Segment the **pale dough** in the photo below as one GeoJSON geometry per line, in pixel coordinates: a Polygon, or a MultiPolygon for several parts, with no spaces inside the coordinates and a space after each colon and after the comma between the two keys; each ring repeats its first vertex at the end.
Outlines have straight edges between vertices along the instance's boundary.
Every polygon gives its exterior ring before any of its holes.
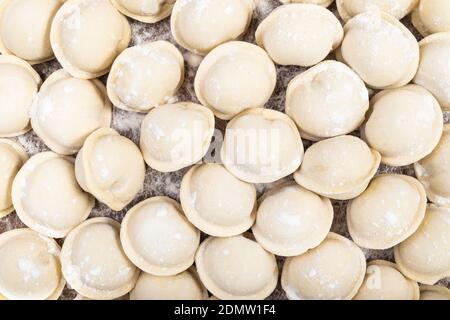
{"type": "Polygon", "coordinates": [[[333,3],[335,1],[333,0],[279,0],[280,2],[284,4],[291,3],[301,3],[314,4],[323,6],[327,7],[333,3]]]}
{"type": "Polygon", "coordinates": [[[149,23],[154,23],[158,22],[162,20],[170,15],[174,4],[176,0],[111,0],[112,4],[123,14],[131,18],[142,22],[149,23]]]}
{"type": "Polygon", "coordinates": [[[347,21],[352,18],[352,17],[370,10],[379,10],[384,12],[400,20],[407,15],[414,9],[417,4],[419,0],[336,0],[337,7],[339,14],[344,21],[347,21]]]}
{"type": "Polygon", "coordinates": [[[446,0],[420,0],[419,5],[415,9],[412,14],[411,19],[413,24],[420,33],[424,36],[435,33],[442,32],[450,31],[450,1],[446,0]]]}
{"type": "Polygon", "coordinates": [[[420,300],[450,300],[450,290],[447,288],[443,286],[436,285],[432,286],[428,285],[421,285],[420,288],[420,300]]]}

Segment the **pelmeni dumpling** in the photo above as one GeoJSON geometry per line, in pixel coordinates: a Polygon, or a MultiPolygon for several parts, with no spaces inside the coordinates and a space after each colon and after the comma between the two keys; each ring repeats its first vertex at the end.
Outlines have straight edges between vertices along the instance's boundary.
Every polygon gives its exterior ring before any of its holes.
{"type": "Polygon", "coordinates": [[[0,300],[4,299],[13,300],[57,300],[61,294],[65,285],[65,281],[61,273],[61,264],[59,259],[60,249],[58,245],[55,241],[29,229],[16,229],[0,234],[0,279],[0,300]]]}
{"type": "Polygon", "coordinates": [[[447,288],[443,286],[437,285],[432,286],[428,285],[421,285],[420,288],[420,300],[450,300],[450,290],[447,288]]]}
{"type": "Polygon", "coordinates": [[[444,111],[450,111],[450,65],[448,62],[448,58],[450,55],[450,32],[432,34],[419,42],[421,58],[418,70],[413,82],[424,87],[430,91],[438,101],[444,111]]]}
{"type": "Polygon", "coordinates": [[[226,168],[233,174],[241,180],[252,183],[270,183],[292,174],[300,165],[303,159],[304,149],[302,140],[294,122],[288,116],[281,112],[269,109],[253,108],[241,113],[228,123],[221,152],[221,158],[226,168]]]}
{"type": "Polygon", "coordinates": [[[228,41],[238,39],[244,34],[251,22],[254,6],[254,0],[177,0],[174,6],[171,18],[171,30],[174,38],[177,43],[188,50],[201,55],[206,54],[217,46],[228,41]]]}
{"type": "Polygon", "coordinates": [[[294,256],[302,254],[308,250],[317,246],[325,239],[330,230],[333,219],[333,208],[329,199],[317,195],[301,187],[293,182],[288,182],[265,193],[259,201],[256,222],[252,229],[254,235],[256,239],[266,250],[280,256],[294,256]]]}
{"type": "Polygon", "coordinates": [[[336,0],[337,7],[339,14],[344,21],[346,21],[357,15],[365,12],[371,10],[379,10],[384,12],[398,19],[401,19],[411,12],[417,4],[419,0],[336,0]]]}
{"type": "Polygon", "coordinates": [[[28,159],[28,155],[22,146],[18,143],[8,139],[0,139],[0,219],[14,211],[14,209],[11,197],[11,190],[14,179],[20,169],[28,159]]]}
{"type": "Polygon", "coordinates": [[[123,14],[131,18],[142,22],[149,23],[154,23],[158,22],[162,20],[170,15],[174,4],[176,0],[111,0],[112,4],[123,14]]]}
{"type": "Polygon", "coordinates": [[[154,197],[141,202],[132,208],[127,214],[122,222],[120,238],[125,252],[131,261],[142,270],[148,273],[159,276],[168,276],[175,275],[188,269],[194,263],[194,257],[200,242],[200,232],[192,225],[188,221],[184,215],[179,204],[175,201],[167,197],[154,197]]]}
{"type": "Polygon", "coordinates": [[[332,4],[334,0],[279,0],[280,2],[284,4],[291,3],[300,3],[315,4],[327,7],[332,4]]]}
{"type": "Polygon", "coordinates": [[[423,222],[414,234],[394,248],[395,261],[404,275],[421,283],[430,285],[434,284],[439,280],[450,276],[450,208],[438,207],[431,204],[427,209],[423,222]]]}
{"type": "Polygon", "coordinates": [[[100,128],[89,136],[77,156],[75,166],[75,170],[77,181],[84,190],[92,194],[97,199],[116,211],[122,210],[126,205],[132,201],[143,185],[145,174],[145,164],[139,149],[132,141],[118,134],[115,130],[108,128],[100,128]]]}
{"type": "Polygon", "coordinates": [[[416,29],[424,36],[435,33],[441,32],[445,32],[450,31],[450,1],[446,0],[419,0],[420,2],[412,14],[412,22],[416,29]]]}
{"type": "Polygon", "coordinates": [[[287,114],[296,122],[302,137],[311,140],[319,140],[349,133],[357,129],[364,120],[365,114],[369,107],[369,93],[364,83],[355,72],[340,62],[329,60],[320,63],[292,79],[287,88],[285,109],[287,114]]]}
{"type": "Polygon", "coordinates": [[[334,16],[332,12],[318,5],[306,4],[291,4],[278,7],[259,25],[256,34],[256,42],[268,52],[271,57],[277,64],[284,65],[297,65],[306,67],[314,65],[326,58],[328,54],[339,46],[343,37],[343,29],[338,19],[334,16]]]}
{"type": "Polygon", "coordinates": [[[98,80],[87,80],[74,78],[68,73],[61,69],[52,74],[43,84],[40,91],[33,103],[31,110],[31,122],[33,129],[36,133],[45,143],[50,149],[60,154],[67,155],[75,154],[82,146],[86,138],[93,132],[99,128],[104,127],[109,127],[111,120],[111,104],[106,94],[106,87],[98,80]]]}
{"type": "Polygon", "coordinates": [[[222,300],[262,300],[269,296],[275,289],[278,281],[278,269],[275,256],[265,250],[255,241],[251,238],[249,234],[245,234],[227,238],[220,238],[210,237],[203,241],[196,255],[195,262],[201,280],[205,286],[213,295],[222,300]]]}
{"type": "Polygon", "coordinates": [[[26,62],[14,56],[8,55],[0,55],[0,137],[11,137],[20,135],[30,130],[30,111],[33,100],[41,83],[41,79],[37,72],[26,62]]]}
{"type": "Polygon", "coordinates": [[[147,112],[153,107],[164,104],[171,100],[182,84],[184,80],[184,60],[182,55],[176,47],[167,41],[156,41],[150,43],[137,46],[126,49],[118,56],[112,65],[107,84],[108,92],[108,96],[116,107],[129,111],[143,112],[147,112]]]}
{"type": "Polygon", "coordinates": [[[365,142],[358,138],[353,136],[341,136],[324,140],[312,145],[306,152],[300,169],[294,175],[296,182],[303,187],[314,192],[326,197],[339,200],[347,200],[356,197],[364,191],[372,178],[376,173],[380,163],[381,157],[378,152],[369,148],[365,142]]]}
{"type": "Polygon", "coordinates": [[[365,279],[357,294],[353,299],[356,300],[418,300],[420,293],[418,283],[406,277],[401,273],[396,264],[388,261],[380,260],[375,260],[368,263],[365,279]]]}
{"type": "Polygon", "coordinates": [[[139,275],[139,271],[126,256],[120,243],[119,234],[120,224],[113,219],[101,217],[102,218],[93,218],[86,221],[69,233],[64,242],[61,253],[62,271],[66,280],[70,286],[80,294],[87,298],[97,300],[112,300],[123,296],[133,289],[139,275]]]}
{"type": "Polygon", "coordinates": [[[362,134],[369,145],[381,154],[383,163],[392,166],[402,166],[411,164],[429,155],[437,145],[441,137],[443,129],[443,115],[440,106],[432,94],[422,87],[415,85],[409,85],[400,88],[381,91],[371,99],[371,108],[367,121],[362,129],[362,134]]]}
{"type": "Polygon", "coordinates": [[[425,214],[427,200],[424,188],[417,179],[405,175],[387,174],[375,177],[367,188],[361,195],[349,202],[347,206],[347,223],[350,234],[354,242],[362,247],[372,249],[388,249],[398,244],[415,232],[421,223],[425,214]]]}
{"type": "Polygon", "coordinates": [[[253,185],[240,180],[234,176],[220,164],[203,164],[197,165],[190,169],[183,178],[181,185],[180,192],[181,205],[189,221],[206,234],[221,237],[232,236],[240,234],[248,230],[254,224],[256,213],[256,190],[253,185]]]}
{"type": "Polygon", "coordinates": [[[354,297],[363,282],[366,270],[366,262],[364,254],[361,249],[348,239],[335,233],[329,233],[326,239],[317,247],[299,256],[287,258],[284,265],[281,278],[281,284],[287,295],[290,300],[312,300],[323,299],[327,300],[332,299],[347,300],[354,297]]]}
{"type": "Polygon", "coordinates": [[[140,144],[143,155],[146,162],[150,167],[161,172],[173,172],[193,164],[201,160],[208,151],[214,131],[215,125],[215,121],[213,113],[207,108],[201,105],[189,102],[182,102],[178,103],[160,106],[150,111],[143,121],[141,127],[140,144]]]}
{"type": "Polygon", "coordinates": [[[126,18],[117,11],[112,5],[109,0],[67,0],[58,11],[53,21],[50,36],[51,44],[56,57],[64,69],[73,76],[78,78],[89,79],[96,78],[107,73],[117,55],[127,47],[130,41],[131,35],[131,31],[130,26],[126,18]]]}
{"type": "Polygon", "coordinates": [[[0,52],[3,54],[12,54],[27,61],[31,64],[35,64],[50,60],[54,57],[50,42],[50,30],[51,24],[56,13],[65,0],[3,0],[0,5],[0,52]]]}
{"type": "Polygon", "coordinates": [[[364,81],[370,87],[376,89],[382,89],[398,87],[405,85],[411,81],[415,75],[419,64],[419,47],[417,41],[412,33],[400,22],[395,18],[383,12],[377,11],[369,11],[358,15],[349,20],[344,27],[345,35],[341,46],[338,50],[336,55],[338,59],[351,67],[364,81]]]}
{"type": "Polygon", "coordinates": [[[257,46],[246,42],[236,41],[232,41],[221,45],[212,50],[203,60],[200,65],[197,72],[194,83],[196,96],[202,104],[210,108],[218,118],[228,120],[232,118],[243,110],[251,108],[262,107],[268,101],[274,90],[276,83],[276,70],[272,61],[265,51],[257,46]]]}
{"type": "Polygon", "coordinates": [[[82,190],[77,183],[74,170],[74,159],[61,156],[51,152],[45,152],[34,155],[26,162],[17,174],[12,186],[12,201],[17,214],[23,223],[33,230],[52,238],[64,238],[68,232],[85,220],[89,215],[94,205],[94,198],[82,190]]]}

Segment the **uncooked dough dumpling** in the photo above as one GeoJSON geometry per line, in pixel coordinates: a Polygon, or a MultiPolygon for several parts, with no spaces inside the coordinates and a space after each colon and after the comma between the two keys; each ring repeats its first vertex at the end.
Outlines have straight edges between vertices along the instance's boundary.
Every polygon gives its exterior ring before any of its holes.
{"type": "Polygon", "coordinates": [[[435,33],[441,32],[445,32],[450,31],[450,1],[446,0],[420,0],[419,5],[415,9],[412,14],[412,22],[416,29],[424,36],[435,33]]]}
{"type": "Polygon", "coordinates": [[[179,204],[175,201],[167,197],[154,197],[141,202],[132,208],[127,214],[122,222],[121,231],[121,241],[124,248],[125,252],[131,261],[142,270],[153,275],[164,276],[168,276],[175,275],[188,269],[194,263],[194,257],[200,242],[200,232],[192,225],[188,221],[184,215],[179,204]]]}
{"type": "Polygon", "coordinates": [[[221,45],[212,50],[202,61],[197,72],[194,83],[196,96],[202,104],[210,108],[218,118],[225,120],[229,120],[242,111],[251,108],[263,107],[271,96],[275,88],[277,76],[275,67],[272,61],[266,52],[258,46],[246,42],[238,41],[232,41],[221,45]]]}
{"type": "Polygon", "coordinates": [[[280,2],[284,4],[291,3],[300,3],[313,4],[320,5],[326,7],[327,7],[332,4],[334,0],[279,0],[280,2]]]}
{"type": "Polygon", "coordinates": [[[154,23],[158,22],[162,20],[170,15],[174,4],[176,0],[111,0],[112,4],[123,14],[131,18],[142,22],[149,23],[154,23]]]}
{"type": "Polygon", "coordinates": [[[380,152],[384,164],[395,166],[405,166],[420,160],[432,152],[439,142],[443,129],[443,115],[439,104],[432,94],[422,87],[415,85],[408,85],[400,88],[381,91],[371,99],[371,107],[367,121],[362,129],[363,137],[371,147],[380,152]]]}
{"type": "Polygon", "coordinates": [[[419,0],[336,0],[337,7],[339,14],[344,21],[346,21],[357,15],[365,12],[371,10],[379,10],[384,12],[400,20],[412,11],[417,4],[419,0]]]}
{"type": "Polygon", "coordinates": [[[220,237],[234,236],[242,233],[248,230],[254,224],[256,213],[256,190],[253,185],[240,180],[234,176],[220,164],[204,164],[197,165],[190,169],[183,178],[181,185],[180,194],[181,204],[186,215],[189,221],[199,229],[209,235],[220,237]]]}
{"type": "Polygon", "coordinates": [[[121,297],[131,291],[134,287],[140,272],[131,262],[125,254],[120,243],[119,234],[120,224],[112,219],[100,217],[87,220],[71,232],[69,234],[64,242],[61,253],[62,271],[66,280],[70,286],[80,294],[90,299],[99,300],[111,300],[121,297]]]}
{"type": "Polygon", "coordinates": [[[127,47],[130,41],[131,35],[131,31],[130,26],[126,18],[117,11],[112,5],[109,0],[68,0],[61,7],[56,14],[52,24],[50,36],[51,44],[56,57],[65,70],[75,77],[86,79],[91,79],[99,77],[109,72],[110,67],[117,55],[127,47]]]}
{"type": "Polygon", "coordinates": [[[189,102],[179,102],[181,103],[169,104],[160,106],[150,111],[143,121],[141,127],[140,144],[143,155],[146,162],[150,167],[161,172],[173,172],[189,166],[199,161],[204,157],[208,150],[214,133],[215,121],[213,113],[207,108],[201,105],[189,102]]]}
{"type": "Polygon", "coordinates": [[[50,60],[54,57],[50,42],[50,30],[51,24],[56,13],[65,0],[4,0],[0,5],[0,52],[5,55],[9,54],[14,55],[29,62],[31,64],[35,64],[50,60]]]}
{"type": "Polygon", "coordinates": [[[98,200],[104,203],[115,211],[119,211],[132,201],[143,185],[145,176],[145,164],[139,149],[131,140],[118,134],[115,130],[108,128],[100,128],[89,136],[77,156],[75,166],[75,170],[77,181],[84,190],[90,193],[98,200]]]}
{"type": "Polygon", "coordinates": [[[12,201],[17,214],[23,223],[33,230],[52,238],[63,238],[71,230],[82,222],[87,219],[94,205],[94,198],[83,191],[77,183],[74,170],[74,159],[61,156],[51,152],[43,152],[35,155],[27,161],[17,174],[12,186],[12,201]]]}
{"type": "Polygon", "coordinates": [[[41,83],[41,79],[37,72],[26,62],[14,56],[8,55],[0,55],[0,137],[11,137],[20,135],[30,130],[30,111],[33,100],[41,83]]]}
{"type": "Polygon", "coordinates": [[[436,285],[432,286],[428,285],[421,285],[420,288],[420,300],[450,300],[450,290],[447,288],[443,286],[436,285]]]}
{"type": "Polygon", "coordinates": [[[11,190],[14,179],[20,169],[28,159],[28,155],[22,146],[18,143],[8,139],[0,139],[0,218],[2,218],[14,211],[11,195],[11,190]]]}
{"type": "Polygon", "coordinates": [[[256,42],[268,52],[271,57],[277,64],[284,65],[296,65],[305,67],[314,65],[325,59],[328,54],[339,46],[343,38],[343,29],[338,19],[334,16],[332,12],[321,6],[310,4],[290,4],[276,8],[258,27],[256,34],[256,42]]]}
{"type": "Polygon", "coordinates": [[[205,300],[209,297],[207,291],[199,279],[195,268],[190,268],[190,269],[176,275],[170,276],[157,276],[142,272],[137,281],[135,288],[130,293],[130,300],[205,300]]]}
{"type": "Polygon", "coordinates": [[[365,142],[358,138],[353,136],[341,136],[333,138],[327,139],[314,144],[306,151],[303,162],[300,168],[294,175],[296,182],[303,187],[314,192],[326,197],[339,200],[347,200],[356,197],[364,191],[372,178],[376,173],[380,163],[381,157],[378,152],[369,148],[365,142]]]}
{"type": "Polygon", "coordinates": [[[153,107],[164,104],[171,100],[182,84],[184,80],[184,60],[182,55],[176,47],[167,41],[156,41],[150,43],[132,47],[124,50],[117,58],[112,65],[107,84],[108,92],[109,97],[115,106],[123,110],[141,112],[147,112],[153,107]]]}
{"type": "Polygon", "coordinates": [[[362,79],[369,87],[376,89],[384,89],[398,87],[405,85],[411,81],[415,75],[419,64],[419,47],[417,41],[414,36],[400,21],[386,13],[379,11],[368,11],[354,17],[345,24],[344,29],[345,35],[341,46],[337,51],[336,55],[338,59],[351,67],[362,79]]]}
{"type": "Polygon", "coordinates": [[[345,65],[337,61],[329,60],[320,63],[292,79],[287,88],[285,109],[287,114],[296,122],[302,137],[314,141],[350,133],[358,128],[364,120],[365,114],[369,107],[369,93],[364,83],[355,72],[345,65]]]}
{"type": "Polygon", "coordinates": [[[421,58],[418,71],[413,81],[417,84],[422,86],[429,90],[435,97],[444,111],[450,111],[450,65],[448,62],[448,58],[450,55],[450,32],[432,34],[419,42],[421,58]]]}
{"type": "Polygon", "coordinates": [[[251,22],[254,6],[254,0],[177,0],[174,6],[171,18],[171,28],[172,34],[176,42],[186,49],[197,54],[205,55],[217,46],[228,41],[238,39],[244,34],[251,22]]]}
{"type": "Polygon", "coordinates": [[[363,282],[366,270],[366,262],[365,257],[361,249],[348,239],[335,233],[329,233],[326,239],[317,247],[299,256],[287,258],[282,271],[281,284],[289,300],[328,300],[332,299],[341,300],[348,300],[354,297],[363,282]]]}
{"type": "Polygon", "coordinates": [[[302,140],[294,122],[285,114],[275,110],[267,109],[253,108],[241,113],[228,123],[221,152],[221,158],[226,168],[233,174],[241,180],[252,183],[270,183],[292,174],[301,164],[304,152],[302,140]]]}
{"type": "Polygon", "coordinates": [[[11,300],[57,300],[63,290],[65,285],[65,281],[61,273],[61,264],[59,259],[60,249],[58,245],[54,240],[41,235],[29,229],[16,229],[0,234],[0,279],[0,300],[4,299],[11,300]]]}
{"type": "Polygon", "coordinates": [[[356,300],[418,300],[420,295],[418,283],[409,279],[403,275],[394,263],[382,260],[375,260],[368,263],[365,279],[357,294],[353,299],[356,300]]]}
{"type": "Polygon", "coordinates": [[[74,154],[80,150],[86,138],[93,132],[101,127],[109,127],[111,120],[111,104],[107,96],[105,86],[98,80],[87,80],[74,78],[68,73],[61,69],[52,74],[43,84],[31,108],[31,122],[33,129],[36,133],[52,151],[65,155],[70,155],[74,154]]]}
{"type": "Polygon", "coordinates": [[[317,246],[325,239],[330,230],[333,219],[333,208],[329,199],[317,195],[301,187],[293,182],[288,182],[271,190],[262,196],[258,209],[256,222],[252,229],[254,235],[257,241],[267,250],[279,256],[294,256],[302,254],[308,250],[317,246]]]}
{"type": "Polygon", "coordinates": [[[222,300],[262,300],[269,296],[275,289],[278,281],[278,269],[275,256],[265,250],[255,241],[251,239],[249,234],[236,236],[227,238],[222,238],[208,237],[202,244],[197,252],[195,261],[200,278],[204,285],[213,295],[222,300]]]}
{"type": "Polygon", "coordinates": [[[450,208],[438,207],[431,204],[427,209],[423,222],[414,234],[394,248],[395,261],[404,275],[421,283],[430,285],[434,284],[439,280],[450,276],[450,208]]]}

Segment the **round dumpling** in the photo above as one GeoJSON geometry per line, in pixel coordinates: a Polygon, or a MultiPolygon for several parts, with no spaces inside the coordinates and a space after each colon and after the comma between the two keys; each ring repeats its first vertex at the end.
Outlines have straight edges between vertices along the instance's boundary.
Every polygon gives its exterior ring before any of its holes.
{"type": "Polygon", "coordinates": [[[210,108],[218,118],[228,120],[232,118],[243,110],[251,108],[262,107],[270,98],[275,88],[277,75],[275,67],[272,61],[265,51],[257,46],[246,42],[236,41],[233,41],[220,45],[214,49],[204,58],[199,67],[195,79],[195,93],[202,104],[210,108]]]}
{"type": "Polygon", "coordinates": [[[177,0],[174,6],[171,18],[171,30],[175,41],[183,47],[192,52],[203,55],[206,54],[217,46],[228,41],[240,38],[245,32],[250,24],[252,17],[254,4],[253,0],[177,0]]]}
{"type": "Polygon", "coordinates": [[[285,4],[290,3],[306,3],[319,5],[327,7],[332,4],[334,0],[279,0],[280,2],[285,4]]]}
{"type": "Polygon", "coordinates": [[[114,105],[123,110],[141,112],[147,112],[152,108],[159,105],[165,104],[172,99],[184,81],[184,60],[182,55],[176,47],[167,41],[156,41],[154,42],[133,47],[124,50],[117,58],[112,65],[107,84],[108,91],[108,95],[114,105]]]}
{"type": "Polygon", "coordinates": [[[417,41],[412,33],[400,22],[395,18],[381,11],[369,11],[358,15],[349,20],[344,27],[345,35],[341,46],[337,52],[337,58],[351,67],[362,79],[369,87],[376,89],[382,89],[398,87],[405,85],[411,81],[415,75],[419,64],[419,47],[417,41]]]}
{"type": "Polygon", "coordinates": [[[371,10],[379,10],[385,12],[389,14],[397,19],[401,19],[411,12],[417,4],[419,0],[336,0],[337,7],[339,14],[344,21],[346,21],[357,15],[365,12],[371,10]]]}
{"type": "Polygon", "coordinates": [[[432,94],[422,87],[415,85],[410,85],[400,88],[381,91],[371,99],[371,109],[367,121],[362,129],[362,133],[365,139],[371,147],[380,152],[384,164],[395,166],[405,166],[420,160],[432,152],[439,142],[443,129],[443,115],[440,106],[432,94]]]}
{"type": "Polygon", "coordinates": [[[450,291],[447,287],[437,285],[433,286],[427,285],[421,285],[420,288],[420,300],[450,300],[450,291]]]}
{"type": "Polygon", "coordinates": [[[332,12],[318,5],[306,4],[291,4],[279,7],[270,13],[268,17],[259,25],[256,34],[256,42],[268,52],[271,57],[277,64],[284,65],[297,65],[306,67],[314,65],[326,58],[328,54],[339,46],[343,38],[343,29],[338,19],[334,16],[332,12]]]}
{"type": "Polygon", "coordinates": [[[51,27],[50,39],[53,50],[56,57],[64,69],[73,76],[78,78],[89,79],[96,78],[109,72],[110,67],[117,55],[127,47],[130,41],[131,35],[131,31],[130,26],[126,18],[117,11],[112,5],[109,0],[68,0],[61,7],[56,14],[51,27]]]}
{"type": "Polygon", "coordinates": [[[170,15],[174,4],[176,0],[111,0],[112,4],[123,14],[131,18],[142,22],[149,23],[154,23],[158,22],[162,20],[170,15]]]}
{"type": "Polygon", "coordinates": [[[329,60],[320,63],[292,79],[287,88],[285,109],[287,114],[296,122],[302,137],[311,140],[319,140],[349,133],[357,129],[364,120],[365,114],[369,107],[369,94],[362,80],[347,66],[337,61],[329,60]]]}
{"type": "Polygon", "coordinates": [[[109,127],[111,120],[111,104],[108,99],[104,85],[98,80],[87,80],[74,78],[64,70],[60,69],[52,74],[43,84],[40,91],[33,103],[31,111],[31,122],[33,129],[36,133],[52,151],[65,155],[71,155],[77,153],[81,148],[86,138],[93,132],[99,128],[104,127],[109,127]]]}
{"type": "Polygon", "coordinates": [[[419,4],[413,12],[412,15],[412,23],[420,33],[424,36],[435,33],[441,32],[445,32],[450,31],[450,1],[446,0],[420,0],[419,4]]]}

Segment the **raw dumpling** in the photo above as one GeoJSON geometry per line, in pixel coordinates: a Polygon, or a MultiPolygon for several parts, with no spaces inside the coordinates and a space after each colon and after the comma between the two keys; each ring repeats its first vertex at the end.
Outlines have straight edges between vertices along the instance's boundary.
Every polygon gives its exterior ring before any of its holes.
{"type": "Polygon", "coordinates": [[[443,129],[443,115],[440,106],[432,94],[422,87],[415,85],[408,85],[400,88],[381,91],[371,99],[371,108],[367,121],[362,129],[363,137],[372,148],[380,152],[384,164],[395,166],[405,166],[420,160],[432,152],[439,142],[443,129]]]}
{"type": "Polygon", "coordinates": [[[327,139],[314,144],[306,151],[303,162],[300,168],[294,175],[296,182],[303,187],[314,192],[326,197],[339,200],[347,200],[356,197],[364,191],[372,178],[376,173],[380,163],[381,157],[378,152],[369,148],[365,142],[358,138],[353,136],[341,136],[333,138],[327,139]]]}
{"type": "Polygon", "coordinates": [[[338,19],[334,16],[332,12],[318,5],[306,4],[289,4],[277,8],[259,25],[256,34],[256,42],[268,52],[271,57],[277,64],[284,65],[297,65],[305,67],[314,65],[326,58],[328,54],[339,46],[343,38],[343,29],[338,19]]]}
{"type": "Polygon", "coordinates": [[[32,64],[35,64],[50,60],[54,57],[50,42],[50,30],[51,24],[56,13],[65,0],[4,0],[0,5],[0,52],[5,55],[11,54],[27,61],[32,64]]]}
{"type": "Polygon", "coordinates": [[[125,251],[130,260],[143,271],[158,276],[170,276],[175,275],[188,269],[194,263],[194,257],[200,242],[200,232],[188,222],[181,209],[181,206],[175,201],[167,197],[154,197],[141,202],[132,208],[127,214],[122,222],[121,231],[121,241],[125,251]]]}
{"type": "Polygon", "coordinates": [[[295,121],[303,138],[315,141],[349,133],[357,129],[364,120],[365,114],[369,107],[369,95],[364,83],[355,72],[340,62],[329,60],[320,63],[294,78],[289,84],[287,89],[285,111],[295,121]]]}
{"type": "Polygon", "coordinates": [[[382,260],[375,260],[368,263],[365,279],[357,294],[353,299],[356,300],[419,300],[419,285],[414,281],[407,278],[401,273],[396,264],[382,260]]]}
{"type": "Polygon", "coordinates": [[[201,105],[189,102],[176,103],[160,106],[150,111],[143,121],[141,128],[140,144],[143,155],[146,162],[150,167],[161,172],[173,172],[193,164],[199,161],[204,157],[208,150],[214,133],[215,121],[213,113],[207,108],[201,105]]]}
{"type": "Polygon", "coordinates": [[[401,19],[411,12],[417,4],[419,0],[336,0],[337,7],[339,14],[344,21],[346,21],[357,15],[365,12],[371,10],[379,10],[384,12],[396,18],[397,19],[401,19]]]}
{"type": "Polygon", "coordinates": [[[238,39],[244,34],[251,22],[254,6],[253,0],[177,0],[174,6],[171,18],[171,29],[173,37],[177,43],[188,50],[197,54],[205,55],[217,46],[228,41],[238,39]]]}
{"type": "Polygon", "coordinates": [[[437,285],[433,286],[426,285],[422,285],[421,287],[420,285],[420,300],[450,300],[450,291],[447,287],[437,285]]]}
{"type": "Polygon", "coordinates": [[[24,149],[20,144],[8,139],[0,139],[0,210],[0,218],[2,218],[14,211],[11,196],[11,190],[13,181],[19,170],[28,159],[28,155],[24,149]]]}
{"type": "Polygon", "coordinates": [[[111,300],[121,297],[131,291],[134,287],[139,275],[139,270],[129,261],[124,252],[120,243],[119,234],[120,224],[112,219],[100,217],[88,220],[69,233],[64,242],[61,253],[62,271],[66,280],[70,286],[80,294],[90,299],[99,300],[111,300]]]}
{"type": "Polygon", "coordinates": [[[424,36],[435,33],[441,32],[445,32],[450,31],[450,1],[446,0],[420,0],[419,4],[413,12],[411,18],[413,24],[420,33],[424,36]]]}
{"type": "Polygon", "coordinates": [[[275,88],[277,75],[275,67],[272,61],[265,51],[257,46],[246,42],[236,41],[232,41],[221,45],[212,50],[203,60],[198,69],[195,79],[195,93],[202,104],[210,108],[218,118],[225,120],[229,120],[242,111],[250,108],[263,107],[271,96],[275,88]]]}
{"type": "Polygon", "coordinates": [[[75,227],[87,219],[94,205],[94,199],[80,188],[76,181],[74,169],[74,159],[61,156],[51,152],[44,152],[35,155],[27,161],[17,174],[12,186],[12,201],[17,214],[22,222],[30,228],[49,237],[56,238],[63,238],[75,227]]]}
{"type": "Polygon", "coordinates": [[[302,254],[308,250],[317,246],[325,239],[330,230],[333,219],[333,208],[329,199],[317,195],[299,186],[293,182],[288,182],[265,193],[259,201],[256,222],[252,229],[254,235],[257,241],[267,250],[279,256],[294,256],[302,254]]]}
{"type": "Polygon", "coordinates": [[[158,22],[162,20],[170,15],[174,4],[176,0],[111,0],[112,3],[120,12],[129,17],[136,20],[147,23],[154,23],[158,22]]]}
{"type": "Polygon", "coordinates": [[[256,213],[256,190],[253,185],[240,180],[234,176],[221,165],[217,164],[204,164],[197,165],[190,169],[183,178],[181,185],[180,194],[181,204],[186,215],[189,221],[206,234],[214,236],[223,237],[238,235],[248,230],[254,224],[256,213]]]}
{"type": "Polygon", "coordinates": [[[37,72],[26,62],[14,56],[8,55],[0,55],[0,137],[11,137],[20,135],[30,130],[30,111],[33,100],[38,91],[38,89],[41,84],[41,79],[37,72]]]}
{"type": "Polygon", "coordinates": [[[287,295],[288,299],[293,300],[316,300],[320,299],[328,300],[332,299],[343,300],[352,299],[356,294],[364,279],[366,268],[366,262],[365,257],[361,249],[348,239],[335,233],[329,233],[326,239],[317,247],[299,256],[287,258],[282,271],[281,284],[287,295]]]}
{"type": "Polygon", "coordinates": [[[431,204],[427,209],[424,220],[416,232],[410,237],[398,245],[394,249],[395,261],[404,275],[421,283],[430,285],[434,284],[439,280],[450,276],[450,208],[438,207],[431,204]]]}
{"type": "Polygon", "coordinates": [[[419,42],[421,57],[418,71],[414,79],[414,83],[423,86],[431,92],[439,102],[444,111],[450,111],[450,63],[448,63],[450,54],[450,32],[432,34],[419,42]]]}
{"type": "Polygon", "coordinates": [[[131,31],[130,26],[126,18],[117,11],[112,5],[109,0],[67,0],[58,11],[53,21],[50,36],[51,44],[56,57],[64,69],[73,76],[78,78],[89,79],[96,78],[108,73],[111,66],[117,55],[127,47],[130,41],[131,35],[131,31]]]}
{"type": "Polygon", "coordinates": [[[59,258],[60,253],[60,249],[58,245],[54,240],[41,235],[29,229],[16,229],[0,234],[0,279],[0,297],[10,300],[57,300],[63,290],[65,285],[65,281],[61,273],[61,266],[59,258]]]}
{"type": "Polygon", "coordinates": [[[344,27],[345,35],[341,46],[337,51],[337,58],[351,67],[363,80],[370,87],[376,89],[384,89],[398,87],[405,85],[411,81],[415,75],[419,64],[419,47],[417,41],[412,33],[400,22],[395,18],[383,12],[377,11],[369,11],[358,15],[348,21],[344,27]]]}
{"type": "Polygon", "coordinates": [[[90,135],[86,140],[76,159],[75,168],[76,177],[78,182],[83,189],[108,206],[115,211],[119,211],[132,201],[143,185],[145,176],[145,164],[139,149],[132,141],[118,134],[115,130],[108,128],[101,128],[90,135]]]}
{"type": "Polygon", "coordinates": [[[398,244],[407,238],[416,231],[423,219],[425,213],[427,202],[426,194],[424,189],[418,180],[410,176],[393,174],[387,174],[375,177],[372,181],[369,186],[361,195],[349,202],[347,206],[347,223],[350,234],[354,242],[362,247],[372,249],[388,249],[398,244]]]}
{"type": "Polygon", "coordinates": [[[101,127],[109,127],[111,120],[111,104],[108,99],[104,85],[98,80],[87,80],[74,78],[68,73],[61,69],[52,74],[43,84],[31,108],[31,122],[33,129],[36,133],[52,151],[65,155],[71,155],[77,153],[81,148],[86,138],[93,132],[101,127]]]}
{"type": "Polygon", "coordinates": [[[226,168],[233,174],[241,180],[251,183],[270,183],[292,174],[301,164],[304,152],[303,144],[299,133],[294,122],[288,116],[281,112],[269,109],[254,108],[241,113],[228,123],[221,152],[221,158],[226,168]]]}
{"type": "Polygon", "coordinates": [[[124,50],[117,58],[112,65],[107,84],[108,91],[108,95],[114,105],[123,110],[141,112],[147,112],[153,107],[164,104],[171,100],[182,84],[184,80],[184,60],[182,55],[176,47],[167,41],[156,41],[154,42],[133,47],[124,50]]]}
{"type": "Polygon", "coordinates": [[[332,4],[334,0],[279,0],[280,2],[284,4],[291,3],[305,3],[321,5],[327,7],[332,4]]]}
{"type": "Polygon", "coordinates": [[[275,289],[278,281],[278,269],[275,257],[274,255],[266,251],[255,241],[249,238],[249,234],[236,236],[227,238],[222,238],[208,237],[202,244],[197,252],[195,261],[200,278],[205,286],[213,295],[222,300],[262,300],[269,296],[275,289]]]}

